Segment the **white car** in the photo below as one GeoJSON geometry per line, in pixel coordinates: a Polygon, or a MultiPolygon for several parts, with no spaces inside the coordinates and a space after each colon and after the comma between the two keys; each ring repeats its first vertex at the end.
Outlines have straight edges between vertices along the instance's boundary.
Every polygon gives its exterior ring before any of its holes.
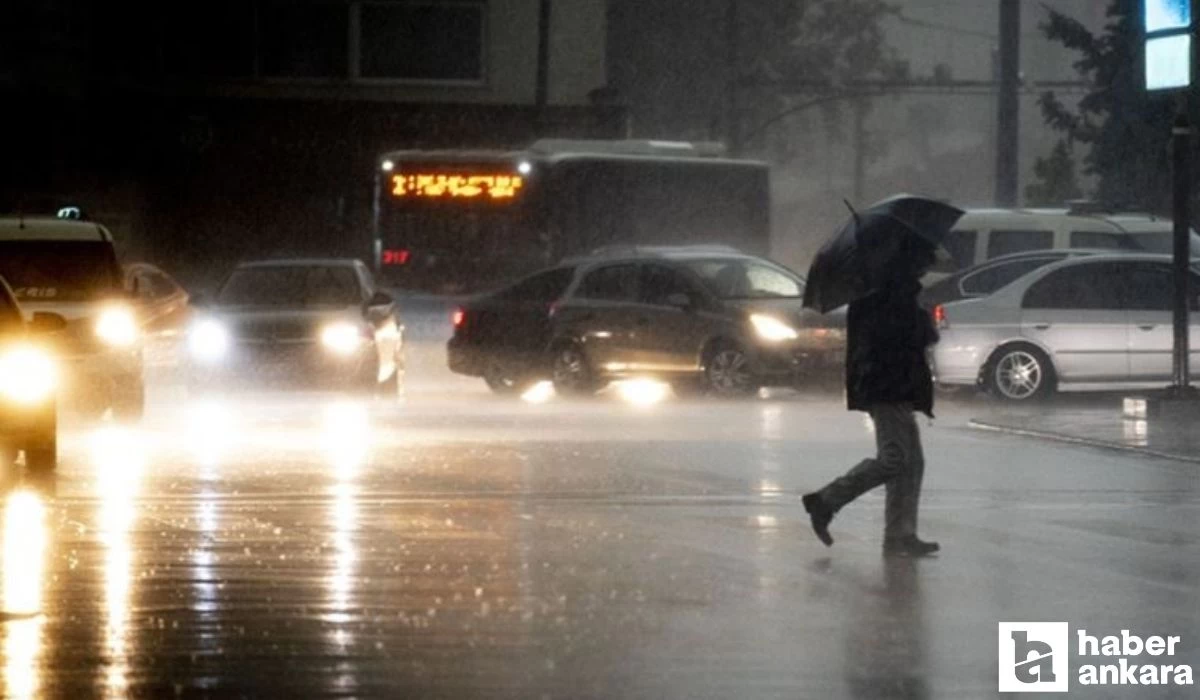
{"type": "Polygon", "coordinates": [[[44,312],[63,316],[67,327],[49,337],[64,360],[63,394],[66,399],[101,411],[109,409],[119,418],[140,418],[144,407],[143,362],[140,311],[124,286],[124,278],[109,231],[98,223],[71,218],[31,217],[0,217],[0,276],[6,279],[26,315],[44,312]]]}
{"type": "MultiPolygon", "coordinates": [[[[969,209],[956,223],[943,242],[946,254],[927,278],[926,282],[933,282],[955,272],[1002,256],[1029,251],[1061,251],[1081,249],[1106,250],[1118,253],[1172,254],[1173,226],[1171,220],[1142,213],[1110,213],[1091,207],[1077,207],[1070,209],[969,209]]],[[[1200,256],[1200,236],[1193,231],[1191,246],[1192,256],[1200,256]]]]}
{"type": "MultiPolygon", "coordinates": [[[[942,336],[933,351],[936,380],[940,385],[981,386],[1003,398],[1020,401],[1041,397],[1060,389],[1092,389],[1134,385],[1164,385],[1172,379],[1173,328],[1172,321],[1172,269],[1170,255],[1111,255],[1070,258],[1035,270],[986,297],[960,300],[933,307],[933,312],[942,336]]],[[[1200,376],[1200,317],[1192,314],[1190,332],[1192,377],[1200,376]]],[[[1198,311],[1196,292],[1200,290],[1200,276],[1193,267],[1191,310],[1198,311]]]]}

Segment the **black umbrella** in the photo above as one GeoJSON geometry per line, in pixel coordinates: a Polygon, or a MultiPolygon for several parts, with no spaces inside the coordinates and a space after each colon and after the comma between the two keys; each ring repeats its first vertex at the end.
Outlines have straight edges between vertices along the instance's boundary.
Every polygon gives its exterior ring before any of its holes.
{"type": "Polygon", "coordinates": [[[852,213],[850,220],[820,249],[809,270],[805,292],[804,305],[824,313],[844,305],[869,293],[878,280],[885,278],[888,270],[910,262],[897,257],[922,246],[896,245],[905,242],[923,241],[931,248],[940,246],[946,234],[964,212],[946,203],[912,195],[898,195],[879,202],[864,210],[852,213]]]}

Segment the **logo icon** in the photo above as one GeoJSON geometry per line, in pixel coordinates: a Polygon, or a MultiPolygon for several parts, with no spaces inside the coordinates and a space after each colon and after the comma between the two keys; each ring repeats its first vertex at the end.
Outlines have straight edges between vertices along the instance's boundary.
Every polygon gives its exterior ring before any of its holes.
{"type": "Polygon", "coordinates": [[[1067,692],[1069,683],[1068,657],[1069,653],[1069,627],[1067,622],[1000,622],[998,630],[998,691],[1003,692],[1067,692]]]}

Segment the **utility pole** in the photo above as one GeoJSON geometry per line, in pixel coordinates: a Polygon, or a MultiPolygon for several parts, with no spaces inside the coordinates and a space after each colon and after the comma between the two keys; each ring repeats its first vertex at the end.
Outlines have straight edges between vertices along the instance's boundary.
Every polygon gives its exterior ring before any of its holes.
{"type": "Polygon", "coordinates": [[[727,59],[726,72],[727,76],[726,91],[726,116],[725,121],[727,146],[730,155],[737,156],[741,154],[742,148],[739,83],[740,75],[740,55],[739,46],[740,40],[738,6],[738,0],[727,0],[726,13],[726,27],[727,59]]]}
{"type": "Polygon", "coordinates": [[[1175,394],[1194,398],[1190,383],[1190,357],[1189,318],[1191,241],[1190,236],[1191,207],[1190,202],[1192,181],[1191,162],[1191,149],[1192,129],[1188,115],[1188,100],[1185,92],[1179,96],[1179,106],[1172,130],[1173,188],[1173,380],[1172,389],[1175,394]]]}
{"type": "Polygon", "coordinates": [[[1152,5],[1149,1],[1142,6],[1142,62],[1145,68],[1145,87],[1147,91],[1175,95],[1176,113],[1171,132],[1173,191],[1173,360],[1172,383],[1165,398],[1195,401],[1200,395],[1191,385],[1189,327],[1189,303],[1191,299],[1191,240],[1192,150],[1193,128],[1189,116],[1197,54],[1192,46],[1200,24],[1196,18],[1197,0],[1186,0],[1178,3],[1152,5]]]}
{"type": "Polygon", "coordinates": [[[1002,207],[1014,207],[1018,204],[1019,162],[1019,109],[1021,0],[1000,0],[999,47],[999,84],[996,141],[996,172],[995,195],[996,205],[1002,207]]]}

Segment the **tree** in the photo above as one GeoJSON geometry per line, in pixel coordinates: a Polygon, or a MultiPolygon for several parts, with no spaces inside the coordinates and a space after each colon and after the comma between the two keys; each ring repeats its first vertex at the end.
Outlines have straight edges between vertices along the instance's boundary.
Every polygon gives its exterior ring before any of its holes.
{"type": "Polygon", "coordinates": [[[1047,37],[1080,54],[1074,66],[1079,73],[1093,87],[1074,108],[1069,107],[1053,92],[1044,93],[1039,101],[1045,119],[1052,128],[1064,134],[1068,143],[1084,145],[1089,149],[1083,160],[1084,173],[1097,179],[1095,196],[1102,202],[1137,206],[1152,211],[1165,211],[1169,206],[1171,188],[1169,146],[1171,127],[1176,108],[1174,98],[1146,92],[1139,69],[1139,0],[1112,0],[1107,11],[1108,22],[1100,33],[1094,33],[1076,20],[1053,10],[1041,28],[1047,37]]]}
{"type": "Polygon", "coordinates": [[[1026,202],[1031,206],[1057,206],[1072,200],[1079,199],[1083,196],[1076,177],[1075,162],[1071,148],[1066,139],[1058,141],[1050,156],[1045,158],[1038,158],[1034,167],[1035,175],[1039,178],[1039,182],[1029,184],[1026,188],[1025,195],[1026,202]]]}
{"type": "MultiPolygon", "coordinates": [[[[856,81],[888,78],[904,68],[887,42],[881,23],[898,8],[882,0],[763,0],[742,6],[740,43],[745,49],[739,68],[740,82],[759,89],[750,92],[742,119],[745,130],[797,104],[811,102],[815,97],[854,93],[862,90],[853,86],[856,81]]],[[[828,133],[836,137],[842,136],[846,101],[833,99],[821,103],[828,133]]]]}
{"type": "MultiPolygon", "coordinates": [[[[790,106],[842,91],[855,80],[885,77],[895,66],[880,23],[894,8],[880,0],[609,0],[609,65],[612,84],[628,101],[639,137],[688,138],[723,138],[730,130],[725,122],[731,88],[738,91],[740,129],[744,134],[790,106]]],[[[829,101],[825,113],[831,126],[842,128],[841,106],[829,101]]]]}

